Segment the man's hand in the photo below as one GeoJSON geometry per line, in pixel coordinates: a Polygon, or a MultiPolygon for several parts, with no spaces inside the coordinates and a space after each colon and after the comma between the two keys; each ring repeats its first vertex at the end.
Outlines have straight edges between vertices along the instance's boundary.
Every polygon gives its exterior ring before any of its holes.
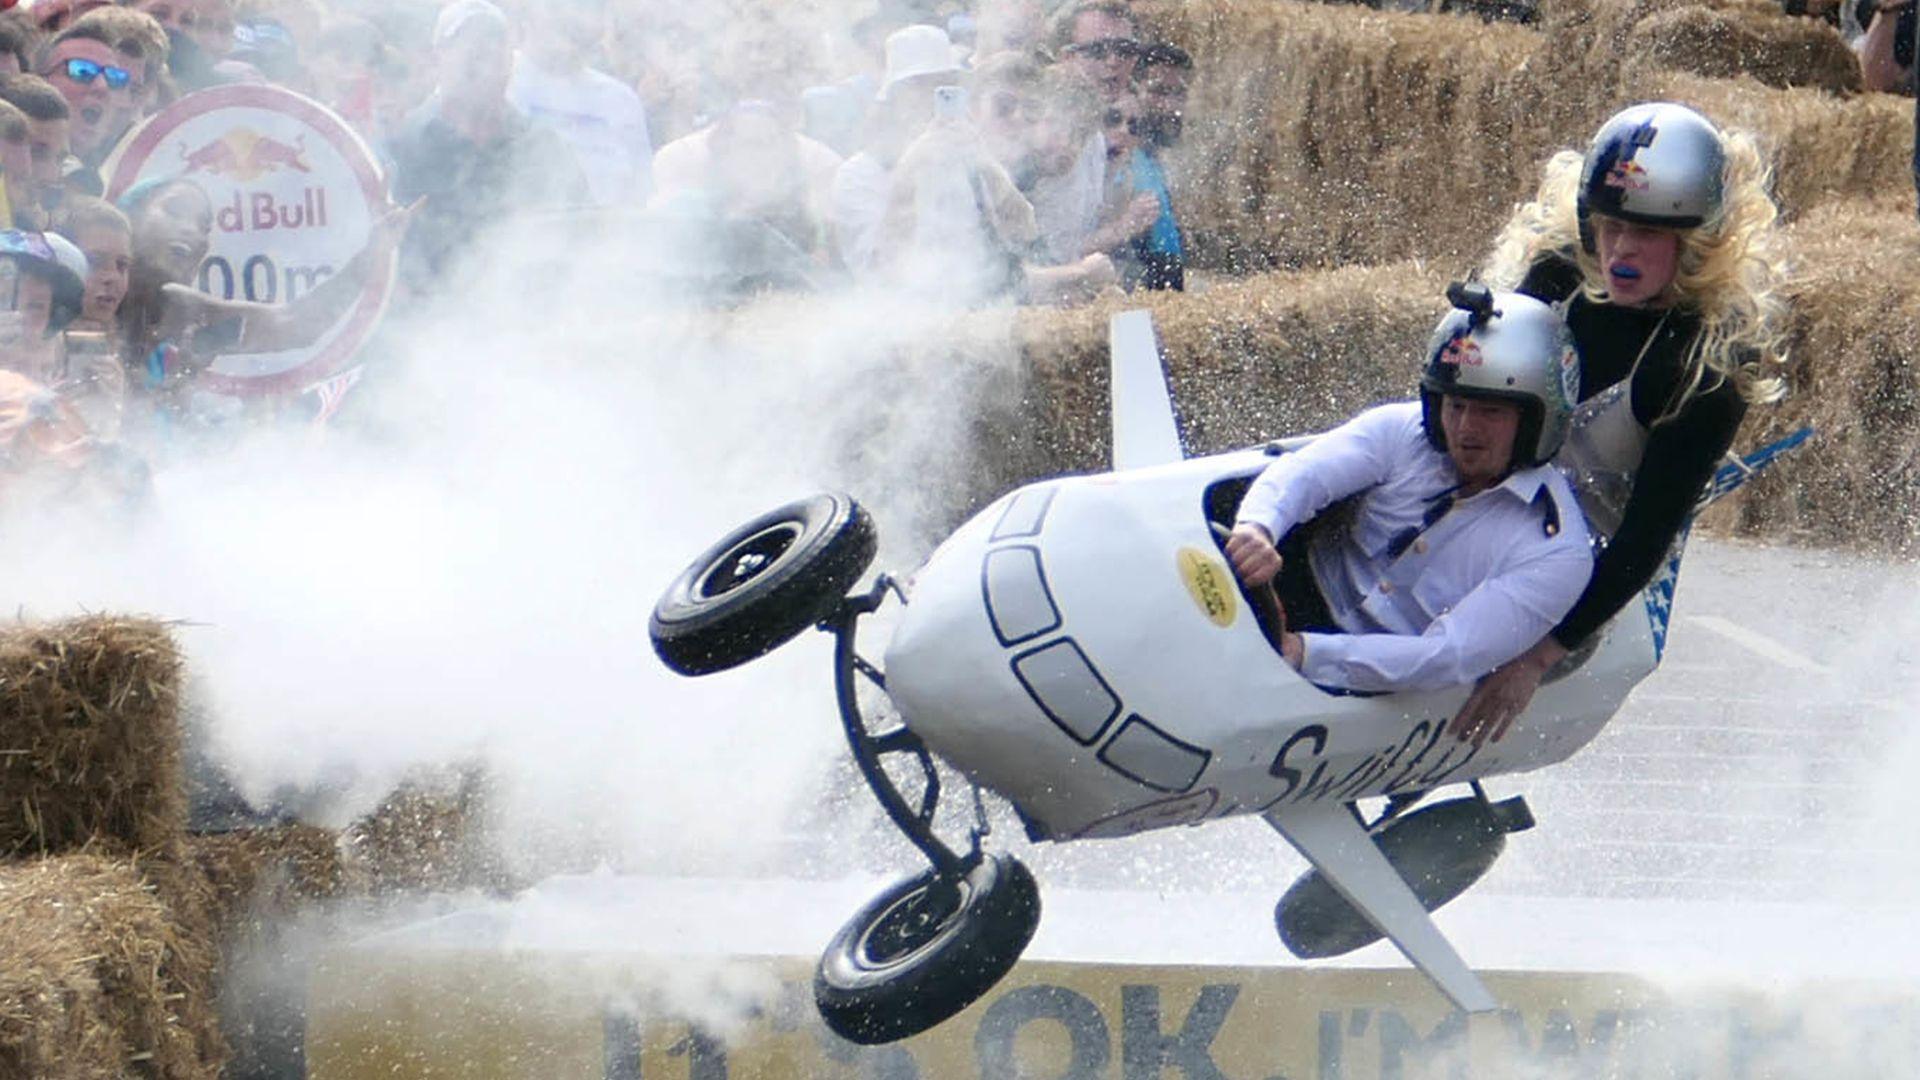
{"type": "Polygon", "coordinates": [[[1449,726],[1449,731],[1458,739],[1478,747],[1502,739],[1516,717],[1526,709],[1548,670],[1567,655],[1567,651],[1549,635],[1527,651],[1483,678],[1449,726]]]}
{"type": "Polygon", "coordinates": [[[1288,631],[1281,633],[1281,641],[1280,650],[1284,660],[1298,672],[1302,667],[1304,662],[1304,641],[1300,634],[1288,631]]]}
{"type": "Polygon", "coordinates": [[[1268,585],[1280,571],[1283,561],[1275,547],[1271,536],[1264,527],[1247,521],[1235,525],[1225,544],[1225,550],[1239,579],[1247,586],[1256,588],[1268,585]]]}

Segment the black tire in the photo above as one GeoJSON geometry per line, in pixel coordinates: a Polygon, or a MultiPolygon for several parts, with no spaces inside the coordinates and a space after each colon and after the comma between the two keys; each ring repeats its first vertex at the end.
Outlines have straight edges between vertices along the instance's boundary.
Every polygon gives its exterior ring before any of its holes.
{"type": "Polygon", "coordinates": [[[688,676],[724,671],[765,654],[828,616],[870,564],[876,551],[875,531],[870,516],[849,495],[825,493],[784,505],[734,529],[697,558],[663,593],[650,618],[650,635],[656,652],[671,669],[688,676]]]}
{"type": "MultiPolygon", "coordinates": [[[[1503,851],[1508,829],[1494,809],[1479,799],[1467,796],[1418,809],[1388,824],[1372,838],[1430,913],[1456,898],[1486,874],[1503,851]]],[[[1384,935],[1314,870],[1303,875],[1282,897],[1275,909],[1276,926],[1283,943],[1297,958],[1314,959],[1343,955],[1380,940],[1384,935]]]]}
{"type": "Polygon", "coordinates": [[[843,1038],[862,1045],[883,1044],[919,1034],[956,1015],[992,988],[1014,965],[1035,932],[1041,913],[1037,886],[1030,872],[1012,856],[997,855],[984,858],[943,898],[936,888],[933,870],[896,884],[861,910],[830,942],[817,967],[814,985],[816,1005],[827,1026],[843,1038]]]}

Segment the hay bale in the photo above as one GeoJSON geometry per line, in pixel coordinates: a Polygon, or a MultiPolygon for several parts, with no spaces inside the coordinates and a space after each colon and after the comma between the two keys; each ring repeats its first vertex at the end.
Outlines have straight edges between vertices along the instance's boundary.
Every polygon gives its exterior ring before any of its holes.
{"type": "Polygon", "coordinates": [[[216,940],[229,941],[276,919],[292,915],[308,904],[364,894],[369,886],[365,873],[347,861],[339,832],[304,823],[191,837],[187,845],[190,861],[208,884],[206,903],[216,940]]]}
{"type": "Polygon", "coordinates": [[[153,621],[107,616],[92,616],[63,622],[0,628],[0,853],[15,855],[65,852],[99,840],[128,849],[163,849],[184,835],[186,807],[177,703],[181,661],[166,627],[153,621]]]}
{"type": "Polygon", "coordinates": [[[1240,274],[1273,268],[1385,262],[1417,254],[1462,271],[1480,258],[1513,204],[1531,194],[1540,164],[1556,149],[1580,146],[1609,114],[1630,102],[1666,97],[1694,104],[1722,123],[1753,129],[1774,152],[1783,209],[1789,218],[1829,201],[1910,189],[1911,104],[1890,96],[1823,93],[1858,85],[1851,54],[1833,33],[1807,20],[1763,15],[1752,0],[1682,5],[1666,0],[1573,0],[1555,5],[1542,31],[1446,15],[1402,14],[1274,0],[1197,0],[1150,9],[1156,26],[1197,58],[1185,140],[1168,159],[1196,265],[1240,274]],[[1694,46],[1696,36],[1730,32],[1707,54],[1694,46]],[[1708,79],[1667,65],[1740,77],[1708,79]]]}
{"type": "Polygon", "coordinates": [[[1911,270],[1920,256],[1920,226],[1906,207],[1897,212],[1858,207],[1833,207],[1808,216],[1789,230],[1795,272],[1790,287],[1793,316],[1788,398],[1778,406],[1755,409],[1748,421],[1745,441],[1757,443],[1812,423],[1818,433],[1816,447],[1787,459],[1709,521],[1715,527],[1747,534],[1912,555],[1920,532],[1920,280],[1911,270]]]}
{"type": "Polygon", "coordinates": [[[1804,87],[1851,95],[1864,88],[1859,59],[1836,30],[1819,20],[1784,16],[1778,4],[1720,8],[1695,4],[1657,12],[1640,19],[1626,34],[1626,55],[1652,66],[1707,77],[1723,78],[1748,77],[1775,88],[1804,87]]]}
{"type": "Polygon", "coordinates": [[[1911,165],[1914,142],[1913,101],[1879,93],[1842,98],[1806,89],[1781,90],[1759,85],[1751,79],[1720,80],[1670,73],[1651,77],[1641,92],[1692,106],[1722,125],[1758,132],[1774,170],[1775,196],[1785,218],[1791,219],[1825,205],[1851,200],[1900,201],[1911,207],[1913,188],[1911,165]]]}
{"type": "Polygon", "coordinates": [[[505,892],[517,885],[495,851],[486,832],[487,805],[484,777],[476,771],[443,776],[420,776],[395,792],[368,816],[350,826],[341,837],[342,854],[373,895],[477,889],[505,892]]]}
{"type": "MultiPolygon", "coordinates": [[[[1084,310],[1024,310],[1015,329],[1028,365],[1029,426],[1048,434],[1047,454],[1027,476],[999,467],[1009,484],[1059,472],[1104,470],[1110,455],[1108,317],[1123,307],[1147,307],[1153,312],[1185,443],[1192,453],[1211,453],[1336,424],[1372,404],[1413,394],[1421,350],[1444,304],[1445,276],[1425,264],[1406,262],[1389,266],[1265,274],[1198,293],[1139,296],[1084,310]]],[[[981,451],[991,459],[997,439],[981,451]]]]}
{"type": "Polygon", "coordinates": [[[1652,70],[1671,70],[1709,77],[1749,77],[1776,88],[1807,87],[1848,94],[1862,89],[1858,60],[1837,32],[1818,20],[1790,17],[1768,0],[1558,0],[1549,6],[1542,26],[1549,55],[1560,58],[1582,83],[1593,86],[1607,99],[1633,98],[1640,81],[1652,70]]]}
{"type": "Polygon", "coordinates": [[[213,960],[204,943],[183,932],[132,865],[84,853],[0,866],[0,1003],[0,1075],[55,1080],[117,1080],[126,1076],[177,1079],[218,1076],[226,1053],[211,1008],[210,982],[213,960]]]}
{"type": "Polygon", "coordinates": [[[1276,0],[1197,0],[1163,16],[1173,22],[1169,35],[1187,45],[1197,62],[1184,143],[1172,157],[1181,213],[1192,235],[1195,262],[1236,272],[1399,258],[1411,253],[1466,262],[1478,256],[1514,201],[1533,185],[1537,162],[1573,128],[1555,116],[1568,93],[1538,61],[1543,38],[1535,31],[1449,15],[1404,15],[1276,0]]]}

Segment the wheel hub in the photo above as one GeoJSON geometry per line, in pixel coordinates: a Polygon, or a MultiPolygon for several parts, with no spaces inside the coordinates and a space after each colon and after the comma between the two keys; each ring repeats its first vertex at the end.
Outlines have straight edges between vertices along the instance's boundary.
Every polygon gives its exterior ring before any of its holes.
{"type": "Polygon", "coordinates": [[[876,921],[862,943],[861,953],[873,966],[882,967],[895,963],[938,938],[951,924],[953,916],[963,907],[962,886],[956,885],[943,888],[937,880],[905,897],[876,921]]]}
{"type": "Polygon", "coordinates": [[[800,536],[800,528],[792,523],[781,523],[745,539],[716,560],[712,570],[699,581],[699,594],[704,598],[711,599],[731,592],[764,572],[778,561],[800,536]]]}

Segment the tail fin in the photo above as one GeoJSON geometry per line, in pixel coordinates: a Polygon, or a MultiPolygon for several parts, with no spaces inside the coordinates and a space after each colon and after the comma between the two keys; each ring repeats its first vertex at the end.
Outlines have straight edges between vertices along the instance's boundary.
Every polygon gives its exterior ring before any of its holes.
{"type": "Polygon", "coordinates": [[[1181,461],[1184,456],[1150,312],[1142,310],[1119,312],[1110,320],[1112,467],[1117,471],[1181,461]]]}

